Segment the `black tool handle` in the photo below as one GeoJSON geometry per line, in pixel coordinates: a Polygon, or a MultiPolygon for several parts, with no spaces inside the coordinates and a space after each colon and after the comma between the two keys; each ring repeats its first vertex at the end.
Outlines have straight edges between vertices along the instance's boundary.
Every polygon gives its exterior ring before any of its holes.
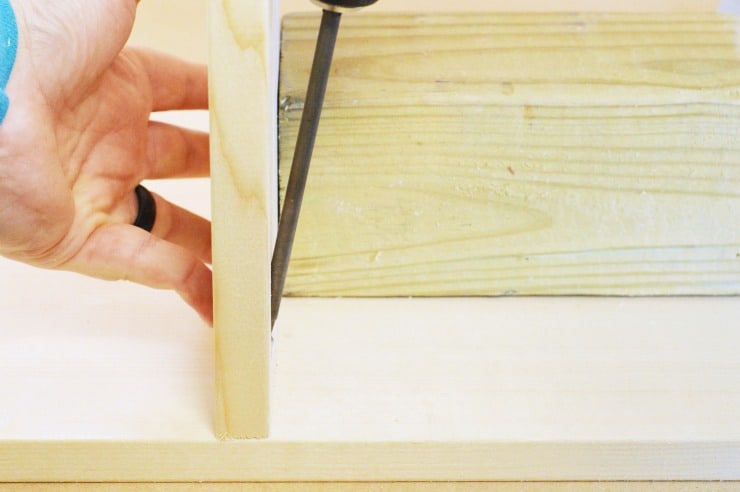
{"type": "Polygon", "coordinates": [[[334,7],[342,9],[356,9],[366,7],[371,5],[377,2],[377,0],[314,0],[315,3],[323,7],[330,9],[334,7]]]}

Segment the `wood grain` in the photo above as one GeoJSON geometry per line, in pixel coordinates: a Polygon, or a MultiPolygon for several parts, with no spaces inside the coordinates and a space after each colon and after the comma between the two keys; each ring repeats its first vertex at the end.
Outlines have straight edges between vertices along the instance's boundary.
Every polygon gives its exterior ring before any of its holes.
{"type": "MultiPolygon", "coordinates": [[[[596,480],[595,474],[609,481],[622,480],[629,476],[642,480],[697,480],[738,479],[733,469],[738,458],[737,447],[721,442],[654,444],[614,443],[610,446],[569,442],[561,443],[494,443],[481,441],[452,443],[392,443],[369,442],[360,444],[348,442],[290,443],[252,441],[219,443],[121,443],[57,442],[55,446],[25,444],[14,448],[21,454],[8,454],[7,464],[0,462],[0,472],[17,482],[87,482],[111,481],[152,482],[161,481],[218,482],[407,481],[536,481],[540,480],[561,481],[596,480]],[[539,463],[535,471],[528,462],[533,458],[539,463]],[[70,467],[70,462],[84,460],[84,465],[70,467]],[[721,456],[721,461],[713,460],[712,456],[721,456]],[[11,464],[19,468],[6,470],[11,464]],[[588,469],[578,468],[586,463],[588,469]],[[696,463],[697,455],[703,462],[696,463]]],[[[0,452],[13,452],[8,443],[0,442],[0,452]]]]}
{"type": "Polygon", "coordinates": [[[739,298],[666,299],[514,298],[492,299],[287,299],[275,337],[272,381],[271,438],[221,442],[213,436],[212,336],[174,293],[151,293],[128,284],[103,284],[91,279],[19,267],[2,272],[20,281],[0,291],[25,291],[26,305],[14,306],[11,295],[0,296],[0,313],[14,312],[14,322],[0,332],[0,481],[104,481],[523,480],[740,480],[740,363],[739,298]],[[49,311],[72,321],[63,327],[49,324],[49,311]],[[47,280],[48,292],[33,288],[39,278],[47,280]]]}
{"type": "Polygon", "coordinates": [[[275,207],[270,205],[275,183],[275,109],[277,65],[273,47],[277,38],[277,23],[271,1],[220,1],[214,0],[210,2],[211,44],[210,82],[211,86],[211,164],[213,207],[213,254],[216,344],[217,432],[223,438],[255,438],[267,436],[269,427],[270,317],[270,265],[275,207]]]}
{"type": "MultiPolygon", "coordinates": [[[[52,484],[56,492],[76,492],[97,491],[103,487],[110,492],[193,492],[202,490],[212,492],[414,492],[580,492],[684,492],[688,490],[695,492],[728,492],[740,490],[740,484],[736,482],[675,482],[671,483],[661,482],[517,482],[476,483],[472,482],[417,483],[412,482],[392,483],[367,483],[349,482],[331,483],[306,482],[302,483],[196,483],[102,484],[98,483],[84,484],[52,484]]],[[[0,492],[45,492],[49,490],[50,484],[0,484],[0,492]]]]}
{"type": "MultiPolygon", "coordinates": [[[[710,14],[634,15],[618,14],[535,14],[395,15],[349,16],[344,19],[286,289],[293,295],[389,296],[553,294],[644,295],[740,294],[740,81],[739,20],[710,14]]],[[[286,18],[282,45],[280,133],[281,176],[286,176],[294,143],[316,27],[315,16],[286,18]]]]}

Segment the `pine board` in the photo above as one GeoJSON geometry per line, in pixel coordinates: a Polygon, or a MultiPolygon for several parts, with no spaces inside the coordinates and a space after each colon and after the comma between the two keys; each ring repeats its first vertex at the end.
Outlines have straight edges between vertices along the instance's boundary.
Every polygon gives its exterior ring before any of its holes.
{"type": "MultiPolygon", "coordinates": [[[[670,483],[662,482],[556,482],[498,482],[494,483],[456,482],[431,483],[407,482],[386,483],[346,482],[331,483],[321,482],[287,483],[214,483],[174,483],[104,484],[105,490],[109,492],[190,492],[200,491],[219,492],[409,492],[613,492],[684,492],[688,490],[695,492],[730,492],[740,490],[740,485],[736,482],[674,482],[670,483]]],[[[0,492],[47,492],[51,484],[16,484],[4,485],[0,484],[0,492]]],[[[100,490],[103,485],[99,483],[85,484],[63,484],[57,483],[53,485],[55,492],[83,492],[100,490]]]]}
{"type": "MultiPolygon", "coordinates": [[[[737,43],[740,21],[735,17],[710,14],[475,14],[437,15],[385,14],[346,17],[339,41],[287,285],[289,294],[305,296],[614,295],[740,294],[740,59],[737,43]]],[[[284,186],[290,164],[317,25],[316,16],[296,16],[284,20],[280,97],[280,177],[284,186]]]]}
{"type": "Polygon", "coordinates": [[[740,480],[740,412],[739,307],[737,298],[687,299],[341,299],[287,299],[274,342],[270,439],[219,442],[213,429],[213,335],[174,293],[153,292],[125,283],[108,284],[64,273],[47,272],[4,262],[1,277],[18,279],[11,285],[0,282],[0,481],[148,481],[641,480],[740,480]]]}
{"type": "Polygon", "coordinates": [[[277,66],[276,41],[278,37],[277,5],[268,0],[243,1],[211,0],[210,5],[210,63],[211,153],[214,295],[214,313],[217,387],[216,406],[217,434],[224,438],[262,438],[269,434],[270,312],[270,262],[272,251],[276,206],[271,199],[275,185],[276,127],[274,104],[277,84],[277,66]]]}

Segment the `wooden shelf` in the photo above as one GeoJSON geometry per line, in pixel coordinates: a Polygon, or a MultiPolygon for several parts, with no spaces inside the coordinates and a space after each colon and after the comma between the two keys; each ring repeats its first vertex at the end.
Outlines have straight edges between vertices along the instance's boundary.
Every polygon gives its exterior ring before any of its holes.
{"type": "Polygon", "coordinates": [[[740,363],[738,359],[740,298],[601,299],[595,298],[544,299],[336,300],[287,299],[274,342],[271,439],[220,442],[213,436],[213,334],[171,293],[157,293],[129,284],[107,284],[63,273],[48,273],[3,261],[1,277],[17,279],[0,287],[0,402],[0,481],[512,480],[737,479],[740,448],[740,363]]]}

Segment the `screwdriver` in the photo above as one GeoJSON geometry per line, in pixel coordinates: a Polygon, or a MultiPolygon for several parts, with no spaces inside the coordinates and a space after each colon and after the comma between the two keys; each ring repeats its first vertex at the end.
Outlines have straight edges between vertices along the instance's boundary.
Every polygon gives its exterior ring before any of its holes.
{"type": "Polygon", "coordinates": [[[271,264],[271,319],[273,327],[278,316],[287,275],[288,267],[315,142],[334,51],[342,13],[370,6],[378,0],[311,0],[323,9],[322,17],[306,96],[283,207],[279,221],[277,238],[271,264]]]}

